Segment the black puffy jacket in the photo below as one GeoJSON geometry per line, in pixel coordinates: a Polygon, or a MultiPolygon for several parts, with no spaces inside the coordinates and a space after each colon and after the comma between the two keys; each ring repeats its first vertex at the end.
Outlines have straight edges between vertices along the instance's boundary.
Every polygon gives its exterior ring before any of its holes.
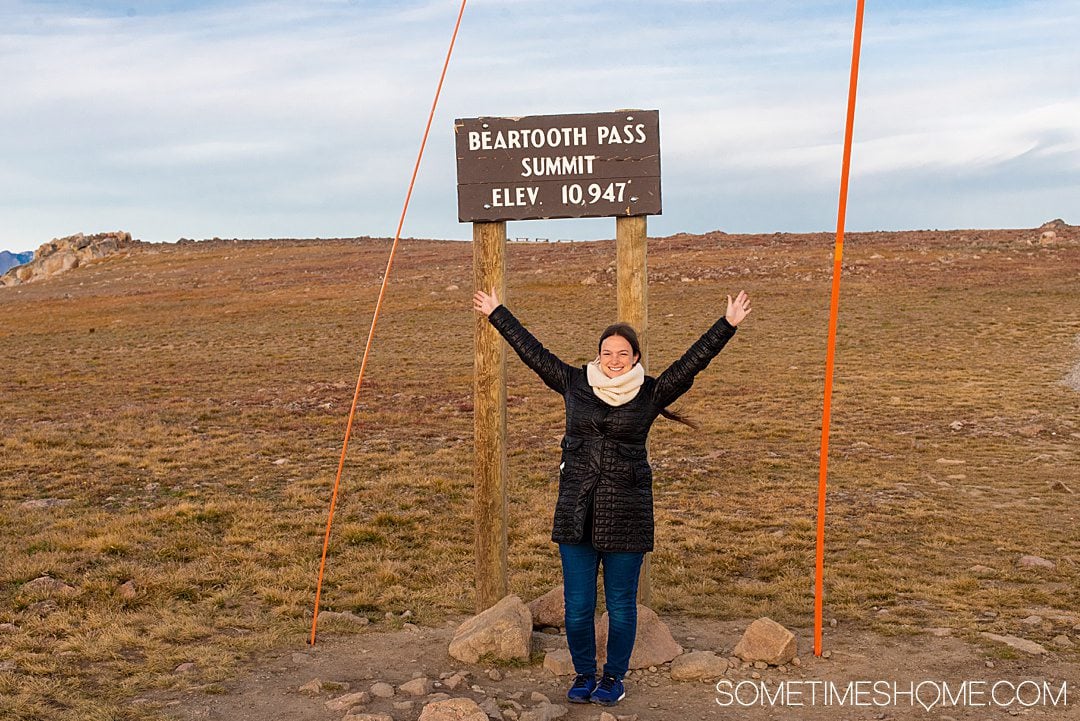
{"type": "Polygon", "coordinates": [[[691,388],[695,376],[718,354],[736,330],[722,317],[658,378],[647,376],[635,399],[621,406],[611,406],[596,396],[588,382],[586,367],[572,367],[547,350],[502,304],[489,315],[489,321],[542,381],[565,398],[566,428],[562,444],[562,462],[551,539],[557,543],[580,543],[590,539],[594,547],[603,551],[641,552],[654,550],[652,475],[645,444],[650,427],[662,410],[691,388]],[[582,538],[591,516],[591,539],[582,538]]]}

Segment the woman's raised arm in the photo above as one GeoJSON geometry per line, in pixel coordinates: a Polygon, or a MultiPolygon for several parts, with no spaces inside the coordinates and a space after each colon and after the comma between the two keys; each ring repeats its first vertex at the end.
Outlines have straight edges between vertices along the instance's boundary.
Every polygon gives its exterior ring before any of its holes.
{"type": "Polygon", "coordinates": [[[711,361],[722,349],[734,334],[737,326],[751,311],[749,298],[744,291],[740,291],[734,300],[728,295],[725,316],[716,321],[685,353],[659,376],[653,394],[654,403],[663,408],[672,403],[691,388],[696,375],[705,369],[711,361]]]}
{"type": "Polygon", "coordinates": [[[526,365],[532,369],[548,387],[562,395],[566,393],[572,368],[543,346],[498,299],[493,287],[490,295],[479,289],[474,295],[474,310],[487,317],[489,322],[495,327],[526,365]]]}

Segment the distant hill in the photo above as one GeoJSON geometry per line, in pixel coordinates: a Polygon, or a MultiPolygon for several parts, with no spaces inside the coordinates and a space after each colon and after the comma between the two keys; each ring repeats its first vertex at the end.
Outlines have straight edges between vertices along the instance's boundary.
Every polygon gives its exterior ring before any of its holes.
{"type": "Polygon", "coordinates": [[[12,253],[8,251],[0,251],[0,274],[4,273],[11,268],[28,263],[34,258],[34,251],[29,251],[21,253],[12,253]]]}

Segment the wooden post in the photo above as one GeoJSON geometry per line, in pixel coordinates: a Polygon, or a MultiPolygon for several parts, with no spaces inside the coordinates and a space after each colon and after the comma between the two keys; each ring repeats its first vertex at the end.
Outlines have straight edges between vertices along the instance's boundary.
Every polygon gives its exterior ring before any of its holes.
{"type": "MultiPolygon", "coordinates": [[[[617,308],[618,321],[631,324],[638,333],[641,350],[640,362],[648,371],[648,301],[647,252],[647,216],[618,216],[616,220],[617,308]]],[[[645,554],[639,581],[638,603],[648,605],[651,600],[650,571],[650,554],[645,554]]]]}
{"type": "MultiPolygon", "coordinates": [[[[506,430],[506,354],[503,339],[486,318],[476,313],[474,384],[474,451],[475,587],[475,609],[477,614],[493,605],[508,594],[507,550],[508,524],[506,430]]],[[[494,286],[500,301],[506,302],[505,264],[506,238],[506,222],[477,222],[473,224],[474,264],[474,288],[490,292],[494,286]]]]}

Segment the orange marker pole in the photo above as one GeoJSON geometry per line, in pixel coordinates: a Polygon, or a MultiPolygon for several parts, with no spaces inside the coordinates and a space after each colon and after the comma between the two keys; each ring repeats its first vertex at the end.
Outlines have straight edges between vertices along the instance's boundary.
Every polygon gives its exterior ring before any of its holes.
{"type": "Polygon", "coordinates": [[[435,112],[465,8],[467,0],[462,0],[461,4],[424,132],[384,274],[363,355],[360,370],[351,405],[331,499],[319,570],[310,639],[309,644],[315,645],[320,600],[331,529],[341,478],[363,378],[379,316],[389,279],[404,222],[435,112]]]}
{"type": "Polygon", "coordinates": [[[836,237],[834,253],[829,328],[826,362],[822,428],[819,470],[815,575],[814,638],[814,656],[821,656],[823,587],[825,508],[830,414],[839,300],[839,294],[850,165],[864,9],[864,0],[857,0],[853,48],[850,72],[849,88],[836,237]]]}

